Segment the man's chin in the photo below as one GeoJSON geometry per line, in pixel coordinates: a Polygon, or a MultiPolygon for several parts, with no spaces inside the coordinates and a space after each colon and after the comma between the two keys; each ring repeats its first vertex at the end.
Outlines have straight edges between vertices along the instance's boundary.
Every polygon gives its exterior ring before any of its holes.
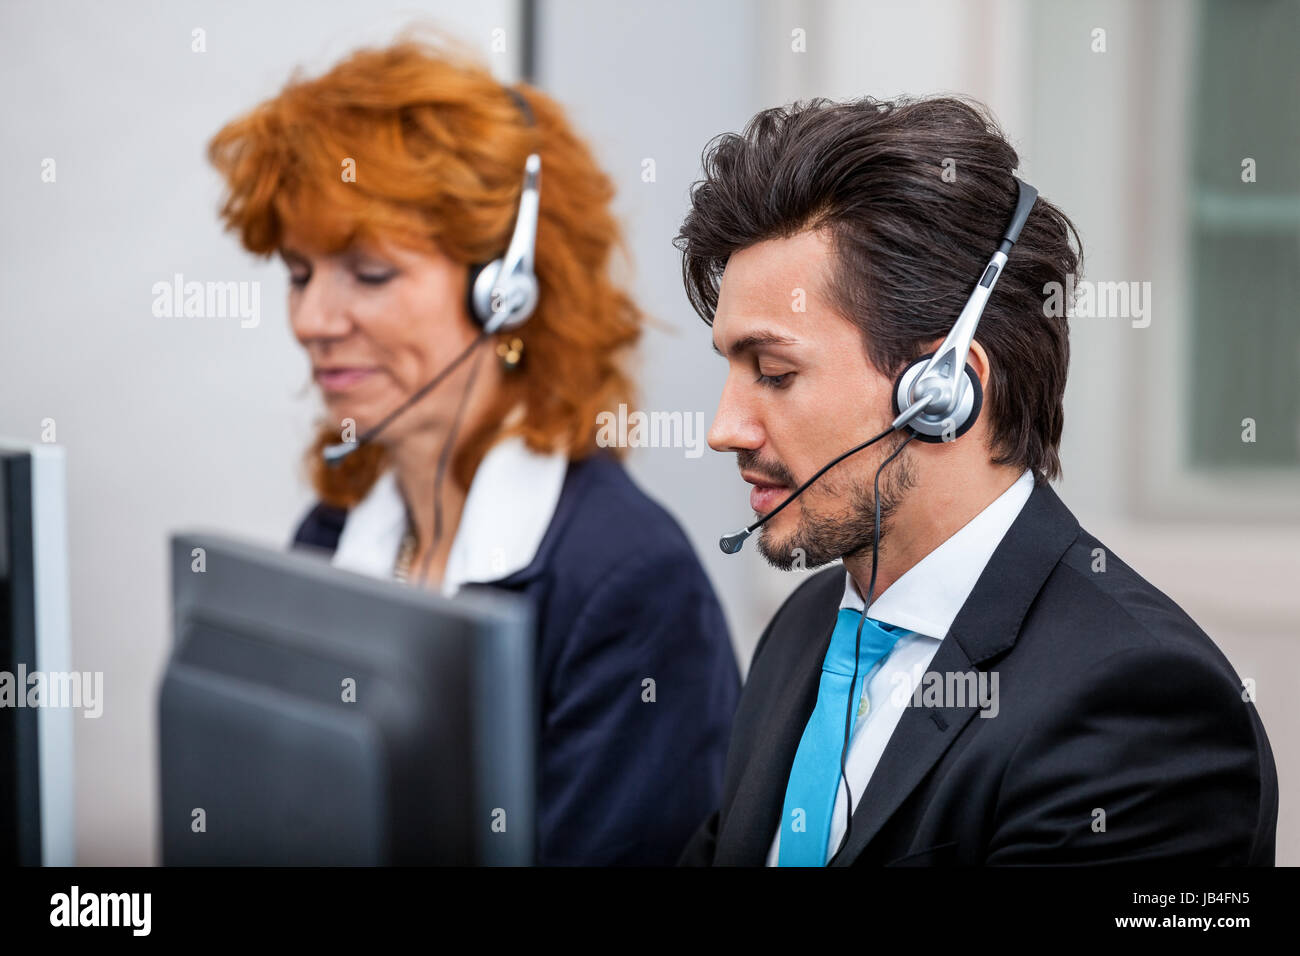
{"type": "Polygon", "coordinates": [[[794,562],[794,557],[787,552],[773,548],[766,533],[761,532],[756,544],[757,549],[767,563],[778,570],[787,571],[792,569],[794,562]]]}
{"type": "Polygon", "coordinates": [[[799,542],[796,535],[777,537],[770,533],[767,528],[762,528],[759,533],[756,544],[759,552],[770,566],[782,571],[810,570],[829,564],[835,560],[834,556],[827,556],[811,550],[803,543],[799,542]]]}

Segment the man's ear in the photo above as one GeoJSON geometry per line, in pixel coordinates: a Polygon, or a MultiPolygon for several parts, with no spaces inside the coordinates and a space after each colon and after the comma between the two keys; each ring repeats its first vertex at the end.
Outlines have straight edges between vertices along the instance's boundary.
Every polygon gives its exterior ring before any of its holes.
{"type": "Polygon", "coordinates": [[[990,363],[988,355],[978,340],[973,340],[967,358],[967,364],[971,366],[979,380],[982,388],[987,395],[988,390],[990,369],[990,363]]]}
{"type": "MultiPolygon", "coordinates": [[[[990,369],[989,357],[980,342],[976,339],[972,343],[967,358],[967,364],[971,366],[980,382],[981,388],[987,393],[988,389],[990,369]]],[[[936,338],[926,345],[920,355],[932,354],[938,350],[946,338],[936,338]]]]}
{"type": "Polygon", "coordinates": [[[931,355],[937,351],[945,339],[943,338],[937,338],[932,341],[924,345],[916,357],[919,358],[924,355],[931,355]]]}

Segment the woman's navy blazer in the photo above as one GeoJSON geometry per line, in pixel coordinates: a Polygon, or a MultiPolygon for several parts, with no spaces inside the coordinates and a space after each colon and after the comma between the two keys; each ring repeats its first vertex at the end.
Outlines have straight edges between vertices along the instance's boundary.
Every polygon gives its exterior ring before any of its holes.
{"type": "MultiPolygon", "coordinates": [[[[719,806],[724,763],[741,681],[721,608],[697,556],[674,519],[635,485],[620,463],[602,453],[570,464],[554,516],[531,564],[490,586],[524,594],[533,602],[537,624],[536,680],[539,715],[537,862],[543,865],[672,865],[696,828],[719,806]]],[[[335,551],[347,514],[346,510],[317,504],[296,530],[293,545],[335,551]]]]}

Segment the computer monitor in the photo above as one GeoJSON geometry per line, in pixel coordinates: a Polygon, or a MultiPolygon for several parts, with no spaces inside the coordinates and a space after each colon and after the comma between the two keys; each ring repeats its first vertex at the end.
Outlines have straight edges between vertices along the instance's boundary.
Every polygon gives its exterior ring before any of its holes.
{"type": "Polygon", "coordinates": [[[62,447],[0,439],[0,864],[68,866],[74,863],[73,711],[65,701],[48,696],[49,687],[66,688],[71,675],[68,600],[65,460],[62,447]]]}
{"type": "Polygon", "coordinates": [[[531,607],[518,595],[467,593],[450,600],[431,592],[335,569],[319,556],[268,549],[216,535],[184,533],[170,539],[175,640],[159,694],[162,863],[213,865],[527,865],[535,860],[535,710],[531,607]]]}

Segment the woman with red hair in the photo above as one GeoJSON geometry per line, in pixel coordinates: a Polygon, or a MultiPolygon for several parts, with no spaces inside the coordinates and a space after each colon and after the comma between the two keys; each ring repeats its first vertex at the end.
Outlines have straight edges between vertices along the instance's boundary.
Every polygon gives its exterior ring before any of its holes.
{"type": "Polygon", "coordinates": [[[536,607],[539,720],[537,860],[544,864],[669,864],[716,803],[739,679],[722,612],[699,561],[673,519],[634,485],[619,462],[623,449],[596,446],[598,414],[633,400],[623,360],[640,335],[642,313],[610,276],[610,254],[620,239],[609,205],[614,190],[556,103],[534,88],[506,89],[481,65],[409,40],[384,49],[358,51],[317,79],[295,78],[276,96],[220,130],[208,150],[228,189],[221,216],[252,253],[280,256],[290,271],[289,321],[312,366],[327,412],[305,456],[319,501],[296,530],[295,545],[326,549],[337,566],[454,593],[462,587],[487,585],[525,594],[536,607]],[[534,286],[508,285],[506,271],[483,265],[504,257],[516,231],[529,238],[529,180],[541,165],[535,225],[534,286]]]}

